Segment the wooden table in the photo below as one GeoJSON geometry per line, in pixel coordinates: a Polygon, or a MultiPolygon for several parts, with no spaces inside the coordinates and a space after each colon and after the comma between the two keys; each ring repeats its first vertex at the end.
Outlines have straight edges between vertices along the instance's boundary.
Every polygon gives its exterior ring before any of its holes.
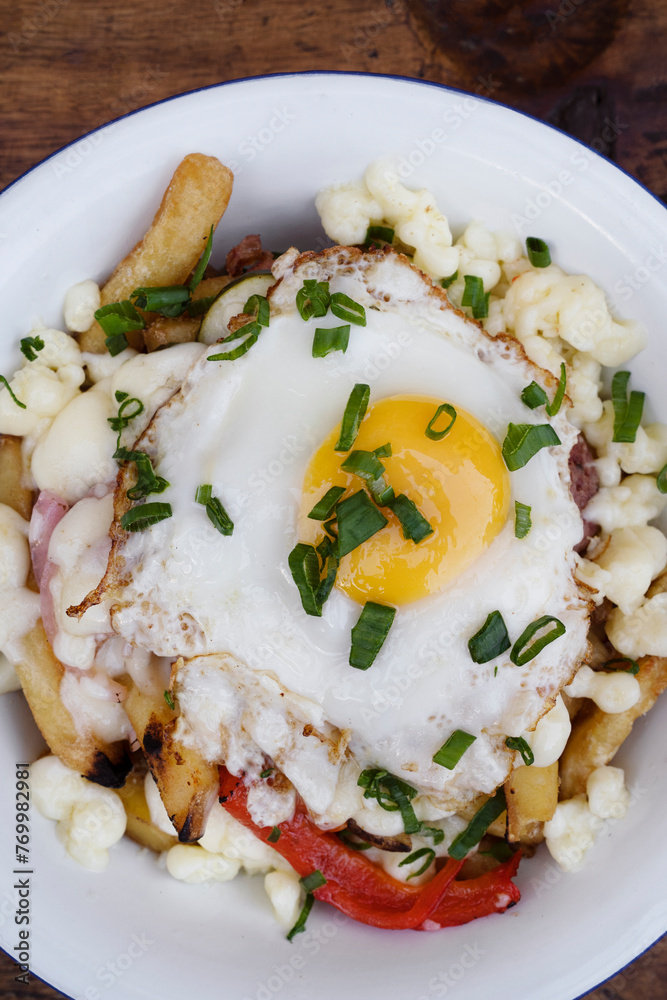
{"type": "MultiPolygon", "coordinates": [[[[182,0],[142,3],[137,0],[0,0],[3,36],[0,45],[0,136],[0,189],[52,151],[116,116],[174,94],[221,81],[272,72],[324,69],[388,73],[431,80],[478,92],[554,123],[616,161],[662,199],[667,198],[667,63],[664,53],[667,30],[667,5],[661,0],[527,0],[323,0],[313,9],[299,0],[208,0],[198,5],[182,0]]],[[[667,995],[667,941],[663,940],[626,970],[588,996],[597,1000],[657,1000],[667,995]]],[[[44,1000],[62,995],[34,979],[28,986],[15,982],[16,966],[0,953],[0,995],[6,1000],[44,1000]]]]}

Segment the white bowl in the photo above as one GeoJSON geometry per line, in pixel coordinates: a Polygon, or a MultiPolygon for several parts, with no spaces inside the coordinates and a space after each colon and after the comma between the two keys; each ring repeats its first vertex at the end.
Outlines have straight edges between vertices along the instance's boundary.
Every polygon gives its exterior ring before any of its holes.
{"type": "MultiPolygon", "coordinates": [[[[546,239],[558,264],[594,276],[623,314],[643,320],[650,332],[650,347],[632,363],[634,385],[649,391],[649,412],[667,419],[663,377],[667,352],[660,338],[667,309],[667,283],[660,280],[667,242],[667,212],[652,195],[610,163],[554,129],[491,102],[421,82],[373,76],[316,73],[236,81],[166,101],[108,125],[49,158],[10,187],[0,198],[0,268],[5,277],[1,371],[8,375],[18,363],[17,345],[35,317],[59,326],[64,290],[86,277],[103,278],[143,232],[176,165],[191,150],[217,155],[237,173],[232,203],[217,238],[218,255],[248,233],[259,232],[270,248],[321,246],[322,234],[312,202],[323,185],[355,178],[378,155],[399,155],[408,185],[430,187],[455,228],[472,218],[546,239]]],[[[519,868],[522,902],[507,913],[434,934],[389,933],[354,924],[323,905],[315,907],[306,932],[289,945],[273,919],[259,878],[208,887],[178,884],[129,841],[118,845],[104,874],[89,874],[68,858],[51,824],[32,809],[31,969],[76,1000],[196,997],[200,1000],[283,997],[332,1000],[347,992],[373,1000],[443,997],[454,991],[458,1000],[492,996],[497,1000],[568,1000],[591,989],[646,949],[667,929],[667,854],[660,843],[667,819],[667,753],[662,735],[667,719],[667,701],[639,723],[619,757],[635,798],[626,820],[607,826],[580,874],[562,875],[543,849],[519,868]]],[[[0,829],[3,886],[0,943],[11,955],[18,941],[13,884],[13,762],[32,758],[41,744],[20,694],[2,699],[0,786],[5,820],[0,829]]]]}

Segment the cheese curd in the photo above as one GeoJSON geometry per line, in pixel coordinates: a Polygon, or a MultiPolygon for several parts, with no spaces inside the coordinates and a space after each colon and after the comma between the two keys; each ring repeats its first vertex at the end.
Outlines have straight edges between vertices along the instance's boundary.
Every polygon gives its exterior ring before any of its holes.
{"type": "Polygon", "coordinates": [[[37,351],[34,361],[23,356],[22,365],[9,381],[12,392],[24,406],[17,405],[6,386],[0,387],[0,433],[23,436],[38,434],[50,425],[51,421],[77,393],[85,378],[80,350],[72,337],[57,330],[38,328],[31,330],[31,337],[42,340],[44,347],[37,351]]]}
{"type": "Polygon", "coordinates": [[[39,595],[26,587],[30,565],[30,557],[27,538],[29,524],[11,508],[4,504],[0,504],[0,650],[3,655],[3,664],[0,683],[5,691],[15,690],[20,686],[12,666],[20,657],[20,639],[32,628],[39,618],[41,608],[39,595]]]}
{"type": "Polygon", "coordinates": [[[604,765],[593,770],[587,781],[587,791],[571,799],[560,802],[552,819],[543,825],[548,851],[564,872],[576,872],[582,868],[586,860],[587,853],[593,845],[598,834],[603,829],[603,821],[622,819],[625,815],[630,801],[630,792],[625,788],[624,773],[620,768],[604,765]]]}
{"type": "Polygon", "coordinates": [[[645,601],[637,610],[626,616],[619,608],[613,610],[606,623],[606,632],[615,648],[624,655],[636,659],[644,655],[667,656],[667,593],[661,593],[645,601]]]}
{"type": "Polygon", "coordinates": [[[65,323],[69,331],[81,333],[86,331],[93,325],[95,311],[101,306],[101,299],[99,286],[92,279],[87,279],[70,287],[66,294],[63,308],[65,323]]]}
{"type": "Polygon", "coordinates": [[[572,682],[564,688],[565,693],[574,698],[586,697],[591,699],[604,712],[610,714],[617,714],[628,710],[636,704],[640,696],[640,688],[636,676],[621,670],[610,673],[592,670],[589,666],[585,665],[579,669],[572,682]]]}
{"type": "Polygon", "coordinates": [[[667,566],[667,538],[658,528],[647,525],[630,528],[619,528],[601,542],[602,552],[592,560],[582,560],[577,571],[579,578],[597,589],[596,602],[607,596],[624,614],[629,615],[639,607],[650,584],[667,566]]]}

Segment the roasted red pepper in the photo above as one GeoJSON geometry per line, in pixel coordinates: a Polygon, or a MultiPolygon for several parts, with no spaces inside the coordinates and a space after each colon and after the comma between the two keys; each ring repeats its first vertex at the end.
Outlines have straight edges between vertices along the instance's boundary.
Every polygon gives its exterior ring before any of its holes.
{"type": "Polygon", "coordinates": [[[518,868],[520,852],[493,870],[476,878],[459,881],[454,880],[464,862],[450,859],[431,881],[419,887],[407,885],[393,878],[361,854],[350,849],[334,834],[322,831],[308,818],[302,805],[298,806],[293,818],[279,825],[280,837],[275,843],[267,840],[273,828],[255,826],[247,807],[247,789],[242,779],[233,776],[224,768],[220,768],[220,801],[226,810],[260,839],[280,853],[303,878],[318,869],[328,881],[314,892],[315,898],[328,902],[359,922],[385,928],[431,930],[462,924],[482,916],[503,911],[520,899],[520,892],[511,880],[518,868]]]}

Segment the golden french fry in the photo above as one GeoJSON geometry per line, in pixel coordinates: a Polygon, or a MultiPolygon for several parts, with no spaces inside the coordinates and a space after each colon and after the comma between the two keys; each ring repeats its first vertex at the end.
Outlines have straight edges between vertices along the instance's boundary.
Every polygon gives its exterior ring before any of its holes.
{"type": "Polygon", "coordinates": [[[21,439],[8,435],[0,435],[0,502],[12,508],[26,520],[30,518],[32,506],[32,490],[24,483],[21,447],[21,439]]]}
{"type": "MultiPolygon", "coordinates": [[[[233,178],[232,172],[215,158],[196,153],[187,155],[176,169],[156,214],[145,236],[118,265],[101,291],[101,304],[105,305],[126,299],[136,287],[182,284],[194,269],[205,247],[211,227],[215,228],[225,211],[231,194],[233,178]]],[[[105,336],[98,322],[94,323],[79,339],[82,350],[102,353],[105,349],[105,336]]]]}
{"type": "MultiPolygon", "coordinates": [[[[143,332],[143,337],[146,348],[149,353],[155,350],[177,343],[191,342],[197,339],[203,316],[192,317],[184,316],[171,318],[156,315],[143,332]]],[[[217,295],[232,279],[226,274],[205,279],[199,284],[193,296],[193,301],[217,295]]]]}
{"type": "Polygon", "coordinates": [[[107,743],[91,735],[82,735],[77,730],[72,717],[62,702],[59,688],[65,669],[52,652],[41,619],[22,641],[22,658],[15,666],[23,691],[38,727],[51,750],[62,762],[90,780],[106,787],[121,788],[131,765],[126,742],[107,743]]]}
{"type": "Polygon", "coordinates": [[[144,792],[144,782],[148,767],[135,765],[128,776],[125,784],[119,793],[125,809],[127,817],[126,835],[140,845],[158,853],[168,850],[178,842],[176,835],[170,836],[161,830],[152,823],[149,810],[144,792]]]}
{"type": "Polygon", "coordinates": [[[178,834],[179,841],[186,843],[198,840],[203,834],[211,804],[217,796],[219,781],[217,766],[206,762],[197,751],[180,743],[174,736],[177,713],[169,708],[162,695],[139,690],[133,685],[124,704],[129,718],[140,742],[168,814],[178,834]]]}
{"type": "Polygon", "coordinates": [[[648,712],[667,685],[667,658],[647,656],[639,660],[639,672],[637,676],[641,692],[639,700],[630,710],[616,714],[606,714],[591,701],[578,713],[573,723],[572,732],[560,761],[560,776],[561,780],[560,799],[567,799],[586,791],[586,782],[592,771],[610,761],[630,733],[635,720],[648,712]]]}
{"type": "Polygon", "coordinates": [[[510,842],[537,843],[543,839],[542,824],[553,817],[558,801],[558,762],[546,767],[522,766],[515,769],[504,785],[507,804],[507,838],[510,842]]]}

